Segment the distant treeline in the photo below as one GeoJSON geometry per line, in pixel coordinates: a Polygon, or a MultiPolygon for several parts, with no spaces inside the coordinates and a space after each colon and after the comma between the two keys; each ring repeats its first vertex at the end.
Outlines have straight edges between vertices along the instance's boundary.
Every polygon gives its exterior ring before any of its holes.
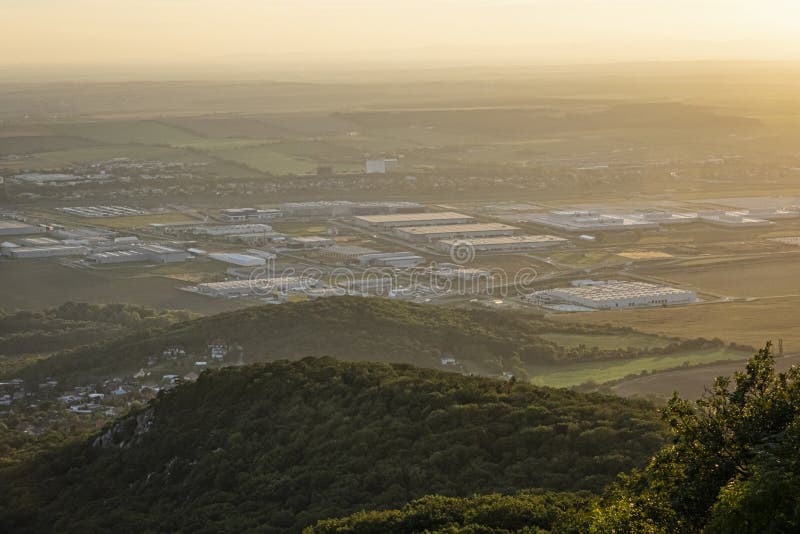
{"type": "Polygon", "coordinates": [[[664,348],[635,348],[610,350],[582,347],[565,347],[541,337],[547,333],[573,333],[583,335],[622,335],[632,333],[631,329],[615,329],[607,326],[565,325],[549,321],[538,315],[418,305],[389,299],[342,297],[276,306],[255,307],[174,324],[175,315],[143,316],[134,309],[119,309],[120,324],[138,324],[134,333],[116,338],[108,337],[96,345],[66,351],[32,365],[21,373],[22,377],[34,380],[54,376],[77,381],[136,371],[146,365],[148,359],[170,346],[181,346],[191,353],[204,354],[209,344],[220,343],[242,346],[247,363],[314,356],[332,356],[340,359],[410,363],[421,367],[439,367],[442,356],[455,357],[465,372],[494,375],[509,371],[522,380],[527,378],[526,366],[579,361],[631,358],[649,354],[668,354],[682,350],[718,348],[724,345],[720,340],[675,341],[664,348]]]}

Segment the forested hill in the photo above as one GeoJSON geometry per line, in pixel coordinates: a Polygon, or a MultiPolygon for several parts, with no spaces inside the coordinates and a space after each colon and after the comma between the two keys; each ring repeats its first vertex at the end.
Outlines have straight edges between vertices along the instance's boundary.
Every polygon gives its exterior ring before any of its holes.
{"type": "Polygon", "coordinates": [[[177,311],[163,311],[123,304],[92,304],[68,302],[60,306],[36,312],[20,311],[13,313],[0,311],[0,376],[11,375],[32,361],[46,357],[49,352],[64,350],[120,337],[135,331],[164,328],[197,317],[192,313],[177,311]]]}
{"type": "MultiPolygon", "coordinates": [[[[149,358],[172,346],[183,346],[189,354],[206,355],[208,344],[217,343],[242,347],[245,363],[316,356],[331,356],[343,359],[409,363],[424,367],[439,366],[442,355],[453,355],[464,365],[462,371],[492,375],[507,371],[524,380],[525,365],[557,362],[588,357],[583,350],[563,347],[539,337],[542,332],[582,333],[589,332],[618,333],[627,330],[608,327],[570,325],[551,322],[532,314],[516,314],[487,310],[456,309],[419,305],[386,299],[342,297],[276,306],[255,307],[202,318],[163,328],[146,328],[126,337],[98,345],[65,352],[39,362],[19,374],[32,381],[56,377],[66,382],[92,380],[98,377],[133,373],[146,366],[149,358]]],[[[617,357],[616,353],[597,352],[590,357],[617,357]]]]}
{"type": "MultiPolygon", "coordinates": [[[[27,532],[144,532],[294,532],[319,520],[363,510],[396,507],[429,494],[461,496],[535,488],[564,491],[601,489],[622,471],[641,466],[664,443],[664,428],[651,404],[442,372],[399,364],[341,362],[330,358],[309,358],[203,372],[199,379],[162,394],[148,407],[117,422],[84,443],[65,446],[34,462],[0,472],[0,531],[27,532]]],[[[426,323],[430,318],[416,316],[408,320],[426,323]]],[[[569,495],[564,502],[580,500],[569,495]]]]}

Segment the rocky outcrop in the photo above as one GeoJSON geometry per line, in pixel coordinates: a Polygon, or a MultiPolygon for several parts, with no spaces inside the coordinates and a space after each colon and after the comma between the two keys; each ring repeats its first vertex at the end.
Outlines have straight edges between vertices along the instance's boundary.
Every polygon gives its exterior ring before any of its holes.
{"type": "Polygon", "coordinates": [[[118,448],[127,448],[138,442],[144,434],[148,432],[152,427],[155,417],[153,408],[149,408],[145,410],[125,417],[116,422],[104,432],[96,437],[92,443],[92,447],[101,449],[118,448]]]}

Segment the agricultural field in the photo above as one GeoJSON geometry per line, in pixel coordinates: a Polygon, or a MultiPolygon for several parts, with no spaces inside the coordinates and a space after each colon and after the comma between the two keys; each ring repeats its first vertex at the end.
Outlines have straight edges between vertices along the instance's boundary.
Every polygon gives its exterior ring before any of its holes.
{"type": "Polygon", "coordinates": [[[315,171],[317,163],[311,159],[303,158],[298,158],[281,153],[265,146],[237,146],[239,147],[227,148],[212,151],[214,155],[219,158],[241,164],[258,171],[275,175],[296,174],[308,174],[315,171]]]}
{"type": "MultiPolygon", "coordinates": [[[[610,388],[613,393],[628,397],[642,397],[662,399],[668,399],[674,391],[678,391],[684,398],[696,399],[701,397],[714,382],[715,378],[721,376],[731,376],[742,369],[743,361],[712,364],[665,371],[621,381],[610,388]]],[[[794,355],[776,359],[775,369],[782,372],[794,365],[800,364],[800,356],[794,355]]]]}
{"type": "Polygon", "coordinates": [[[553,320],[571,323],[575,322],[600,325],[605,324],[630,327],[641,332],[672,337],[693,338],[697,337],[716,338],[753,347],[763,346],[766,341],[783,339],[786,353],[800,352],[800,326],[797,321],[800,297],[783,298],[762,298],[751,301],[738,301],[693,305],[689,306],[564,314],[554,314],[550,316],[553,320]]]}
{"type": "Polygon", "coordinates": [[[700,290],[720,295],[735,297],[772,297],[800,295],[800,253],[796,254],[774,254],[764,258],[750,258],[744,257],[729,261],[703,265],[695,262],[690,265],[678,264],[674,270],[661,271],[657,274],[667,280],[694,287],[700,290]]]}
{"type": "Polygon", "coordinates": [[[192,143],[197,137],[184,130],[154,121],[137,121],[104,121],[81,123],[67,123],[51,126],[52,129],[62,135],[88,139],[95,142],[105,144],[134,144],[178,146],[192,143]]]}
{"type": "Polygon", "coordinates": [[[159,276],[147,277],[134,277],[114,276],[108,271],[82,270],[66,267],[56,263],[41,261],[0,261],[0,307],[7,311],[22,310],[37,310],[60,305],[68,301],[98,303],[126,303],[167,310],[185,310],[206,314],[236,309],[248,304],[243,301],[210,298],[181,291],[176,288],[188,285],[182,281],[159,276]]]}
{"type": "MultiPolygon", "coordinates": [[[[158,160],[166,162],[201,163],[209,162],[209,158],[201,154],[178,148],[158,146],[132,145],[101,145],[79,148],[38,152],[24,159],[0,161],[0,169],[37,169],[42,170],[59,169],[71,166],[109,160],[115,158],[124,157],[142,160],[158,160]]],[[[2,139],[0,139],[0,147],[2,147],[2,139]]]]}
{"type": "Polygon", "coordinates": [[[638,358],[612,361],[583,362],[556,366],[532,366],[528,368],[532,384],[554,387],[571,387],[589,383],[601,384],[644,372],[650,372],[675,368],[684,366],[688,367],[724,361],[741,361],[750,356],[749,352],[727,348],[708,350],[684,351],[673,354],[658,356],[646,356],[638,358]]]}

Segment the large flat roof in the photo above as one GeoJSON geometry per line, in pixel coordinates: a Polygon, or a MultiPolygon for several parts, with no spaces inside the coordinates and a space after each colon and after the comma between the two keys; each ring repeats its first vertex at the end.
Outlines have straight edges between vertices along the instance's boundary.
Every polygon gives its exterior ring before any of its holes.
{"type": "Polygon", "coordinates": [[[26,229],[37,228],[36,226],[21,222],[12,220],[0,220],[0,229],[26,229]]]}
{"type": "Polygon", "coordinates": [[[446,234],[448,233],[457,234],[477,233],[489,231],[516,231],[520,228],[500,223],[472,223],[470,224],[435,225],[431,226],[415,226],[399,228],[398,230],[402,232],[415,235],[446,234]]]}
{"type": "Polygon", "coordinates": [[[616,281],[602,284],[580,287],[558,288],[551,290],[554,293],[562,296],[566,295],[598,301],[616,300],[625,298],[646,297],[652,297],[668,295],[687,295],[692,293],[691,291],[672,287],[642,282],[636,282],[616,281]]]}
{"type": "MultiPolygon", "coordinates": [[[[554,243],[567,242],[567,239],[550,235],[522,235],[520,236],[504,236],[480,238],[470,238],[469,243],[476,246],[485,245],[520,244],[521,243],[554,243]]],[[[464,242],[460,240],[447,239],[442,241],[443,244],[452,245],[464,242]]]]}
{"type": "Polygon", "coordinates": [[[384,224],[396,222],[431,221],[440,220],[445,221],[449,220],[468,219],[474,219],[471,216],[454,212],[432,212],[428,213],[418,213],[396,214],[385,215],[359,216],[355,217],[355,219],[372,224],[384,224]]]}

